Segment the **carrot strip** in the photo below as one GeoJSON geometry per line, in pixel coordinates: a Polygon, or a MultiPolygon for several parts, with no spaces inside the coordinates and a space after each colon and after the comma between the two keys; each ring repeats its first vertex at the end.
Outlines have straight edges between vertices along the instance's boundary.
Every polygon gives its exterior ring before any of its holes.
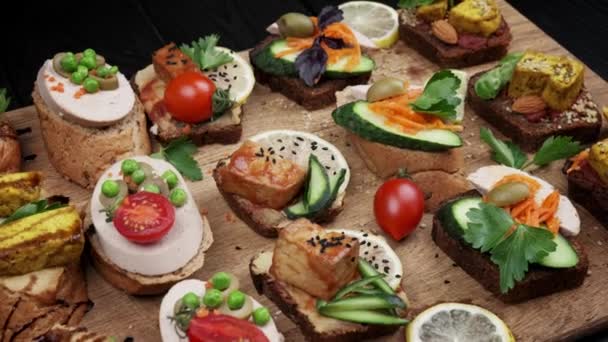
{"type": "Polygon", "coordinates": [[[571,158],[572,163],[570,167],[567,169],[566,174],[570,174],[571,172],[576,170],[580,170],[581,167],[583,162],[587,160],[589,156],[589,149],[586,149],[581,152],[575,156],[571,158]]]}

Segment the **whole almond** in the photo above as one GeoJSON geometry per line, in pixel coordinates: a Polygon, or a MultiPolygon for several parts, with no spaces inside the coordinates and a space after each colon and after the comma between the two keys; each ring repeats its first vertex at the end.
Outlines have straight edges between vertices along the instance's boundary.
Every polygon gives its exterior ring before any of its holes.
{"type": "Polygon", "coordinates": [[[531,114],[540,112],[545,110],[547,105],[545,101],[539,96],[535,95],[526,95],[518,98],[513,102],[512,109],[515,113],[516,112],[523,114],[531,114]]]}
{"type": "Polygon", "coordinates": [[[455,28],[446,20],[438,20],[431,23],[431,27],[433,35],[442,41],[448,44],[458,44],[458,34],[455,28]]]}

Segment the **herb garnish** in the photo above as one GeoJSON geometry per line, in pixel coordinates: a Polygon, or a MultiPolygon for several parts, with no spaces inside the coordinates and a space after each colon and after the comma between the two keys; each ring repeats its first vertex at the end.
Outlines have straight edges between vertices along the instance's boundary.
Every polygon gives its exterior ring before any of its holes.
{"type": "Polygon", "coordinates": [[[491,253],[491,260],[500,268],[500,284],[501,292],[505,293],[514,287],[515,282],[523,279],[530,263],[536,263],[555,250],[557,245],[553,240],[553,234],[546,229],[533,227],[517,223],[502,209],[486,203],[481,203],[479,208],[473,208],[466,214],[470,221],[463,235],[464,239],[475,248],[491,253]]]}
{"type": "Polygon", "coordinates": [[[6,88],[0,88],[0,114],[4,113],[7,109],[10,104],[11,100],[11,98],[6,95],[7,91],[6,88]]]}
{"type": "Polygon", "coordinates": [[[475,91],[478,96],[483,99],[486,100],[494,99],[502,89],[511,79],[515,68],[517,64],[523,56],[522,52],[508,54],[503,58],[502,58],[497,67],[486,72],[475,82],[475,91]]]}
{"type": "Polygon", "coordinates": [[[456,107],[463,101],[457,96],[457,92],[461,85],[461,81],[451,70],[443,70],[434,74],[427,83],[422,94],[411,104],[412,109],[416,111],[433,115],[438,116],[444,119],[451,120],[456,119],[456,107]]]}
{"type": "Polygon", "coordinates": [[[582,149],[580,143],[572,140],[572,137],[566,136],[552,136],[547,139],[531,160],[529,160],[525,153],[516,145],[509,141],[502,141],[496,138],[490,130],[482,127],[480,130],[480,138],[490,146],[492,150],[492,159],[498,163],[506,166],[524,170],[523,169],[533,165],[542,167],[554,161],[571,157],[579,153],[582,149]]]}
{"type": "Polygon", "coordinates": [[[44,199],[42,200],[26,204],[19,208],[3,221],[0,225],[4,225],[11,222],[30,216],[52,210],[64,207],[67,205],[59,202],[48,204],[48,200],[44,199]]]}
{"type": "Polygon", "coordinates": [[[343,20],[343,11],[335,6],[326,6],[322,9],[317,17],[319,30],[323,30],[328,26],[333,23],[339,22],[343,20]]]}
{"type": "Polygon", "coordinates": [[[214,120],[218,118],[234,105],[234,101],[230,97],[229,90],[219,89],[221,88],[217,88],[212,96],[212,107],[213,115],[211,120],[214,120]]]}
{"type": "Polygon", "coordinates": [[[425,5],[429,5],[431,4],[436,0],[399,0],[398,5],[399,8],[408,9],[414,8],[425,5]]]}
{"type": "Polygon", "coordinates": [[[233,57],[229,54],[216,48],[216,46],[220,38],[216,33],[203,38],[199,38],[198,41],[193,41],[190,46],[186,44],[182,44],[180,48],[183,53],[189,56],[200,69],[205,71],[211,69],[217,68],[217,67],[232,61],[233,57]]]}
{"type": "Polygon", "coordinates": [[[196,153],[197,149],[196,145],[193,144],[191,140],[186,137],[181,137],[170,142],[166,147],[162,147],[158,152],[151,155],[151,157],[165,160],[172,164],[179,172],[187,178],[193,181],[203,180],[202,172],[196,160],[192,156],[196,153]]]}

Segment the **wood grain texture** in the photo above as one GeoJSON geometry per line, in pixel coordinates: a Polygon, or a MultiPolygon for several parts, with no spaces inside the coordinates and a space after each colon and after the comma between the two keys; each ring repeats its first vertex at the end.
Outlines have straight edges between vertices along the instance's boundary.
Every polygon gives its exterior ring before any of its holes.
{"type": "MultiPolygon", "coordinates": [[[[519,341],[564,340],[608,326],[608,286],[604,285],[608,278],[608,231],[602,227],[583,209],[579,207],[583,225],[580,239],[588,251],[590,262],[590,273],[583,286],[577,289],[515,305],[506,305],[495,299],[476,282],[459,268],[432,243],[430,233],[432,216],[426,215],[419,229],[401,243],[390,243],[401,257],[404,268],[403,285],[411,301],[413,309],[421,309],[438,302],[449,301],[470,302],[490,309],[505,320],[519,341]]],[[[352,177],[347,193],[345,211],[329,226],[356,229],[364,228],[377,230],[371,204],[375,190],[381,181],[368,171],[347,141],[345,131],[334,124],[330,114],[333,108],[309,112],[264,87],[257,85],[245,109],[244,126],[244,138],[265,130],[287,128],[312,132],[332,142],[343,152],[351,167],[352,177]]],[[[248,262],[258,251],[273,248],[273,240],[257,235],[234,216],[220,195],[210,174],[218,160],[227,155],[237,147],[213,145],[200,148],[196,156],[205,173],[204,181],[189,184],[201,210],[207,211],[215,242],[208,252],[205,267],[195,275],[204,280],[217,271],[231,271],[240,278],[244,290],[253,295],[262,303],[270,307],[279,329],[284,333],[287,341],[302,341],[300,331],[267,299],[256,295],[248,271],[248,262]]],[[[138,298],[126,296],[109,285],[89,266],[87,275],[90,298],[97,304],[86,316],[83,324],[92,330],[122,337],[131,336],[137,341],[156,341],[160,339],[158,331],[158,309],[161,297],[138,298]]],[[[6,117],[18,128],[31,127],[32,132],[20,136],[25,156],[35,154],[35,160],[26,162],[25,167],[30,170],[42,170],[46,173],[45,187],[49,193],[69,195],[74,202],[86,203],[90,193],[62,179],[49,165],[43,142],[40,137],[38,120],[33,106],[7,113],[6,117]]],[[[372,53],[379,67],[373,74],[373,80],[390,75],[420,83],[438,68],[399,42],[394,49],[372,53]]],[[[511,50],[533,49],[556,54],[566,54],[566,51],[506,3],[501,1],[503,13],[512,27],[514,38],[511,50]]],[[[481,145],[478,135],[479,127],[487,125],[467,109],[464,134],[467,172],[491,163],[487,148],[481,145]]],[[[586,71],[586,84],[599,104],[608,104],[608,84],[590,70],[586,71]]],[[[566,179],[559,173],[562,164],[559,162],[535,173],[557,186],[562,192],[566,193],[566,179]]],[[[382,340],[403,341],[403,328],[393,336],[382,340]]],[[[466,71],[475,72],[489,66],[477,66],[466,71]]]]}

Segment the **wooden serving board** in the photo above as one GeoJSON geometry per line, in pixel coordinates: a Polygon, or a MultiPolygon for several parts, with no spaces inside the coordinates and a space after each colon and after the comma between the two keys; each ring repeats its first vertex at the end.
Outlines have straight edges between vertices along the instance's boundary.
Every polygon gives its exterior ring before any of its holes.
{"type": "MultiPolygon", "coordinates": [[[[415,310],[444,301],[468,302],[488,308],[504,319],[519,341],[565,340],[596,330],[608,327],[608,254],[608,231],[579,206],[583,229],[580,237],[589,254],[590,264],[589,275],[582,287],[517,305],[507,305],[500,302],[452,262],[431,240],[431,215],[425,215],[420,227],[402,243],[391,243],[401,257],[404,268],[403,284],[415,310]]],[[[330,227],[378,230],[372,211],[372,198],[381,181],[369,172],[346,140],[344,130],[333,123],[330,113],[334,108],[310,112],[264,87],[257,85],[245,108],[243,139],[269,129],[294,129],[315,133],[333,143],[343,152],[351,167],[352,177],[347,193],[345,210],[330,227]]],[[[202,211],[208,213],[215,241],[208,252],[204,268],[195,274],[196,278],[206,279],[216,271],[229,271],[238,275],[244,289],[270,308],[279,329],[289,342],[304,340],[298,328],[267,299],[256,294],[249,276],[248,262],[257,252],[273,248],[274,240],[260,237],[234,216],[216,189],[211,172],[218,160],[229,155],[238,145],[226,146],[215,145],[201,147],[196,157],[204,171],[205,179],[189,185],[202,211]]],[[[161,297],[136,298],[128,296],[109,285],[91,266],[87,264],[87,277],[90,296],[95,305],[82,324],[94,331],[115,335],[120,338],[131,336],[137,341],[159,341],[158,310],[161,297]]],[[[43,170],[46,176],[45,187],[50,193],[68,195],[74,202],[83,203],[89,199],[90,193],[60,177],[48,162],[35,108],[27,107],[9,113],[5,116],[19,129],[31,128],[31,132],[20,135],[24,156],[37,156],[24,164],[27,170],[43,170]]],[[[420,83],[439,68],[400,42],[393,49],[374,52],[372,56],[379,67],[373,74],[374,80],[390,75],[420,83]]],[[[505,2],[500,0],[500,5],[513,33],[512,51],[532,49],[555,54],[569,53],[505,2]]],[[[487,148],[481,144],[478,135],[479,127],[488,125],[467,109],[464,132],[467,172],[492,163],[487,148]]],[[[586,83],[598,104],[608,104],[608,84],[587,68],[586,83]]],[[[560,170],[562,163],[557,162],[536,173],[566,192],[566,181],[560,170]]],[[[403,341],[402,329],[393,336],[381,340],[403,341]]],[[[473,72],[489,67],[482,66],[468,69],[473,72]]]]}

